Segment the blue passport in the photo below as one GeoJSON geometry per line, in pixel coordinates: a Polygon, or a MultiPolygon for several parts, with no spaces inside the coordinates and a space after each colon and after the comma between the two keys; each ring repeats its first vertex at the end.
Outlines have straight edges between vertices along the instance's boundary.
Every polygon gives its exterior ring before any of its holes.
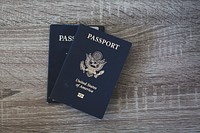
{"type": "Polygon", "coordinates": [[[96,30],[84,25],[80,25],[77,32],[73,43],[65,60],[54,87],[50,96],[50,98],[54,100],[65,104],[89,114],[101,119],[103,118],[105,112],[113,91],[121,71],[124,63],[128,55],[129,50],[131,46],[131,43],[113,36],[100,31],[96,30]]]}
{"type": "MultiPolygon", "coordinates": [[[[57,78],[64,62],[66,55],[67,55],[72,43],[74,39],[74,36],[77,31],[79,25],[65,25],[54,24],[50,25],[49,45],[49,49],[48,74],[47,93],[47,102],[49,103],[56,102],[49,98],[52,90],[55,84],[57,78]]],[[[92,27],[98,30],[104,31],[104,27],[102,26],[98,26],[94,25],[92,27]]]]}

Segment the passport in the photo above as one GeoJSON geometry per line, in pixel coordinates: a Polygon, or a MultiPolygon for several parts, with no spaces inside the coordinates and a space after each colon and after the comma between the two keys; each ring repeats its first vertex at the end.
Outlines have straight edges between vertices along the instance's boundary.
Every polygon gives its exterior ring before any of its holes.
{"type": "Polygon", "coordinates": [[[125,61],[128,55],[129,50],[132,44],[131,43],[113,36],[97,30],[95,30],[87,26],[80,24],[73,43],[65,60],[54,87],[50,96],[50,98],[54,100],[65,104],[89,114],[101,119],[103,118],[105,112],[114,89],[125,61]]]}
{"type": "MultiPolygon", "coordinates": [[[[79,25],[65,25],[53,24],[51,25],[50,25],[49,44],[49,53],[48,70],[48,74],[47,93],[47,102],[49,103],[56,102],[49,98],[49,97],[53,88],[60,71],[64,62],[66,55],[67,55],[72,43],[74,39],[74,36],[77,31],[79,25]]],[[[94,26],[96,25],[92,26],[92,27],[98,30],[104,31],[104,27],[102,26],[94,26]]]]}

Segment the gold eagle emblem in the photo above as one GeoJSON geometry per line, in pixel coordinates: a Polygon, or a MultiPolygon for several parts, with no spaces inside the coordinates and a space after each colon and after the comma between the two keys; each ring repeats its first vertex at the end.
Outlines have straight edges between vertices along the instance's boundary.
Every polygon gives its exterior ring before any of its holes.
{"type": "Polygon", "coordinates": [[[80,63],[80,70],[82,70],[84,74],[86,71],[86,75],[89,77],[93,77],[94,76],[96,78],[101,75],[103,75],[105,71],[103,70],[102,69],[107,62],[106,63],[105,59],[102,59],[103,57],[102,53],[98,51],[95,51],[93,54],[89,53],[88,55],[86,52],[86,59],[84,62],[83,59],[80,63]]]}

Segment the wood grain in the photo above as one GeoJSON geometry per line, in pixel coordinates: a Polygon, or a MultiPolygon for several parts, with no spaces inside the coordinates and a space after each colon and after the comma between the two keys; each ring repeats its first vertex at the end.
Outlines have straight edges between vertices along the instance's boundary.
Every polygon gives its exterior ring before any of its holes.
{"type": "Polygon", "coordinates": [[[29,0],[25,1],[21,0],[1,0],[0,3],[0,106],[0,132],[5,133],[10,133],[14,132],[18,133],[37,132],[45,133],[50,132],[86,132],[122,132],[126,133],[131,132],[188,132],[200,132],[200,40],[200,1],[196,0],[176,0],[172,1],[152,0],[147,1],[143,0],[112,1],[94,0],[88,1],[75,0],[77,1],[29,0]],[[48,45],[49,25],[53,23],[78,23],[104,25],[107,33],[120,37],[133,43],[130,53],[119,79],[111,100],[103,120],[99,120],[93,117],[67,106],[60,104],[46,104],[46,97],[47,74],[48,56],[48,45]]]}

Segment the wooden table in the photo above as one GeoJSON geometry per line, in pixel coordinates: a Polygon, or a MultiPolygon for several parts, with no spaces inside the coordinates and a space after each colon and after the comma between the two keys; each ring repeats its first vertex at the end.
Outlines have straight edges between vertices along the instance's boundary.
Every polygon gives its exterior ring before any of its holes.
{"type": "Polygon", "coordinates": [[[29,0],[25,1],[19,0],[1,0],[0,3],[0,102],[0,133],[24,133],[39,132],[44,133],[51,132],[55,133],[74,132],[86,133],[93,132],[126,132],[159,132],[187,132],[200,132],[200,1],[196,0],[155,1],[151,0],[104,1],[102,0],[83,1],[79,0],[73,1],[67,1],[47,0],[49,1],[29,0]],[[62,104],[47,104],[46,100],[48,53],[49,25],[55,23],[76,23],[104,25],[106,29],[106,32],[134,43],[119,79],[115,90],[103,120],[98,119],[62,104]]]}

